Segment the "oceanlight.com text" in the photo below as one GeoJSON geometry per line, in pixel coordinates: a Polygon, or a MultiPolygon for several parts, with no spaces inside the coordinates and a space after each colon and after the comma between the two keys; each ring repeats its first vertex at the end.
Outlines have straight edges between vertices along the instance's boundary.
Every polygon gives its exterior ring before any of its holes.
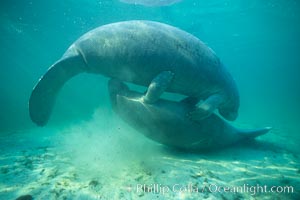
{"type": "Polygon", "coordinates": [[[186,185],[179,184],[169,185],[158,184],[138,184],[131,186],[126,187],[127,192],[144,193],[148,193],[159,194],[163,195],[169,193],[203,193],[207,192],[214,193],[247,193],[251,195],[255,195],[259,193],[294,193],[294,186],[278,186],[258,185],[260,184],[254,185],[245,184],[238,186],[227,186],[215,184],[208,184],[201,187],[190,184],[186,185]]]}
{"type": "Polygon", "coordinates": [[[234,186],[230,187],[226,186],[221,186],[214,184],[210,184],[208,187],[208,191],[214,193],[218,192],[219,193],[248,193],[251,195],[255,195],[258,193],[292,193],[295,191],[294,190],[293,186],[270,186],[264,185],[262,186],[258,184],[253,186],[247,185],[249,184],[244,184],[241,186],[234,186]]]}

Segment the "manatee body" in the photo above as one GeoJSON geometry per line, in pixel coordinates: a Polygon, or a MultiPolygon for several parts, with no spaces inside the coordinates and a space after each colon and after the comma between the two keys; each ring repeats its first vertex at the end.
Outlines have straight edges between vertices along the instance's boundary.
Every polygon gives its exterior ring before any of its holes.
{"type": "Polygon", "coordinates": [[[244,130],[236,128],[225,121],[215,114],[213,114],[206,118],[199,121],[191,120],[187,115],[191,110],[195,109],[195,101],[189,97],[179,102],[162,99],[158,99],[155,103],[150,104],[143,102],[143,94],[129,90],[126,85],[116,80],[110,80],[109,85],[109,90],[110,98],[113,110],[126,122],[131,126],[147,137],[159,143],[172,147],[181,149],[198,151],[205,150],[214,150],[231,145],[243,140],[255,138],[268,132],[272,128],[268,127],[252,130],[244,130]]]}
{"type": "Polygon", "coordinates": [[[98,74],[143,86],[148,86],[152,79],[164,71],[172,71],[174,75],[173,81],[166,90],[168,92],[178,93],[188,96],[195,97],[199,100],[205,100],[195,110],[191,112],[191,118],[200,119],[207,116],[217,109],[222,116],[229,120],[234,120],[237,116],[239,105],[239,94],[235,83],[231,75],[222,64],[219,59],[213,51],[197,38],[190,34],[177,28],[161,23],[149,21],[125,21],[101,26],[85,34],[72,44],[62,57],[62,58],[52,65],[34,88],[30,97],[29,104],[29,110],[32,121],[41,126],[45,125],[49,119],[58,92],[67,81],[76,75],[82,73],[91,73],[98,74]]]}

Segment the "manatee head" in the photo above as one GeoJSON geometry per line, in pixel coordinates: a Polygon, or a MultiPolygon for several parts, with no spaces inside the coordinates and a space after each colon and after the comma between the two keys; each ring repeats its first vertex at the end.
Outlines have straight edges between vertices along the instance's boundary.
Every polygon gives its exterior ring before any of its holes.
{"type": "Polygon", "coordinates": [[[230,121],[234,121],[238,117],[239,103],[239,96],[232,98],[232,100],[223,105],[219,107],[219,113],[226,119],[230,121]]]}
{"type": "Polygon", "coordinates": [[[239,91],[237,85],[235,81],[232,77],[228,72],[223,72],[227,74],[226,75],[228,83],[226,87],[223,89],[225,90],[227,95],[225,95],[226,101],[224,101],[224,104],[220,105],[219,109],[218,109],[220,114],[226,119],[230,121],[234,121],[238,116],[238,114],[240,103],[240,98],[239,91]]]}
{"type": "Polygon", "coordinates": [[[238,116],[238,111],[236,110],[237,111],[233,111],[229,109],[224,109],[220,108],[219,111],[220,114],[226,119],[230,121],[234,121],[238,116]]]}
{"type": "Polygon", "coordinates": [[[108,87],[110,98],[113,99],[117,96],[115,95],[126,95],[129,91],[129,89],[127,85],[120,81],[116,79],[110,79],[108,83],[108,87]]]}

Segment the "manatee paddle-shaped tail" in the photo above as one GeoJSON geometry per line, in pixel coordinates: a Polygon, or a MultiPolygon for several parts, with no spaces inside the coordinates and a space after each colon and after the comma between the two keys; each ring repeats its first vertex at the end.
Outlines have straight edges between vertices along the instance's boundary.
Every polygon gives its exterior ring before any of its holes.
{"type": "Polygon", "coordinates": [[[251,130],[237,129],[238,133],[239,131],[240,136],[244,138],[245,139],[252,139],[265,134],[268,133],[271,129],[272,131],[272,127],[263,127],[265,128],[260,128],[251,130]]]}
{"type": "Polygon", "coordinates": [[[70,79],[76,75],[85,71],[85,63],[82,57],[79,52],[74,52],[73,50],[74,55],[69,54],[62,57],[61,59],[51,66],[44,76],[40,79],[38,83],[34,88],[31,94],[29,101],[29,110],[30,116],[33,122],[40,126],[44,126],[48,121],[56,99],[57,94],[64,84],[66,82],[70,79]]]}

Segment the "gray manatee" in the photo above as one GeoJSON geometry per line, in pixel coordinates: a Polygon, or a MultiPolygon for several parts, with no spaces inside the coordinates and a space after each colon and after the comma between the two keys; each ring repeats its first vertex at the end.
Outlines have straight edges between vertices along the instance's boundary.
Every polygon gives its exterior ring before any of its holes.
{"type": "MultiPolygon", "coordinates": [[[[123,83],[115,79],[110,80],[108,85],[111,103],[113,109],[124,121],[147,137],[155,141],[168,146],[182,149],[195,151],[208,150],[214,150],[231,145],[240,141],[257,137],[266,133],[272,128],[268,127],[252,130],[242,130],[234,127],[215,114],[213,114],[204,119],[196,121],[190,119],[187,115],[190,112],[195,109],[196,99],[192,97],[188,97],[179,102],[162,99],[158,99],[156,102],[149,104],[144,101],[144,95],[140,93],[131,90],[123,83]]],[[[167,82],[171,79],[164,80],[160,79],[159,82],[167,82]]],[[[151,88],[150,90],[156,90],[156,88],[151,88]]]]}
{"type": "MultiPolygon", "coordinates": [[[[107,77],[119,79],[119,80],[147,87],[151,81],[166,71],[171,71],[174,75],[172,81],[167,88],[160,89],[196,98],[198,101],[205,100],[190,112],[190,118],[194,120],[200,120],[208,116],[217,108],[220,114],[228,120],[235,120],[238,114],[239,102],[239,95],[235,82],[230,74],[213,51],[197,38],[192,35],[177,28],[161,23],[149,21],[125,21],[101,26],[85,34],[72,44],[59,61],[53,64],[39,81],[32,91],[29,102],[29,111],[32,121],[41,126],[45,125],[50,117],[58,92],[67,81],[76,75],[82,73],[88,73],[101,74],[107,77]]],[[[145,97],[145,102],[150,103],[155,102],[158,95],[149,93],[145,97]]],[[[163,91],[155,90],[158,94],[163,91]]]]}

